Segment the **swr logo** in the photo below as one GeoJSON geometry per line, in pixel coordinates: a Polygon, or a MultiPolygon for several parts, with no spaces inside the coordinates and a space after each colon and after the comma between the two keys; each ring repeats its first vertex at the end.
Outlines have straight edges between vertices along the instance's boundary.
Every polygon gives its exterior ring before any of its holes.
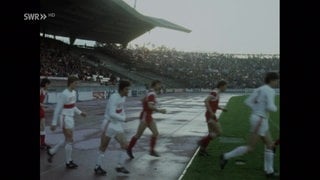
{"type": "Polygon", "coordinates": [[[46,14],[42,13],[24,13],[24,20],[45,20],[47,18],[46,14]]]}

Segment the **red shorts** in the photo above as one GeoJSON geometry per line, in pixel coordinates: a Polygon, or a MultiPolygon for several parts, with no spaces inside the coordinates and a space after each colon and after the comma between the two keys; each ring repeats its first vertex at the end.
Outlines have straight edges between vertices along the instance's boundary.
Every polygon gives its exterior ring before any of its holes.
{"type": "Polygon", "coordinates": [[[148,125],[151,121],[152,123],[153,117],[152,119],[152,114],[144,111],[143,110],[140,114],[140,120],[145,121],[148,125]]]}
{"type": "MultiPolygon", "coordinates": [[[[205,116],[206,118],[207,123],[210,119],[210,113],[208,112],[206,112],[205,116]]],[[[218,122],[218,118],[216,118],[212,119],[216,122],[218,122]]]]}

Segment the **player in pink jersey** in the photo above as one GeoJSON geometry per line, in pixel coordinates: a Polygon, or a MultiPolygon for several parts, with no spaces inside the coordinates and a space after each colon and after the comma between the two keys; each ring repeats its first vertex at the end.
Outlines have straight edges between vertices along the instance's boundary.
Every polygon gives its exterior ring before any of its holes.
{"type": "Polygon", "coordinates": [[[209,155],[206,150],[207,147],[211,140],[220,135],[222,131],[220,123],[219,124],[218,119],[215,114],[218,109],[224,111],[224,112],[228,111],[226,109],[219,106],[219,103],[220,93],[225,91],[227,87],[227,82],[223,80],[222,80],[218,82],[217,87],[218,88],[213,89],[205,100],[206,111],[205,116],[207,124],[208,130],[208,135],[204,137],[200,140],[198,141],[198,145],[200,145],[200,149],[199,154],[203,156],[207,156],[209,155]]]}
{"type": "Polygon", "coordinates": [[[140,123],[137,130],[136,134],[132,137],[127,150],[127,153],[130,158],[134,158],[132,151],[132,149],[147,127],[151,130],[152,134],[152,136],[150,140],[150,155],[153,156],[159,157],[160,156],[155,150],[156,141],[159,133],[155,122],[152,116],[153,112],[159,112],[164,114],[167,111],[164,109],[158,109],[157,106],[157,92],[159,92],[162,86],[161,85],[161,81],[157,80],[155,80],[151,83],[151,87],[147,93],[147,94],[142,100],[143,109],[141,113],[140,114],[140,123]]]}

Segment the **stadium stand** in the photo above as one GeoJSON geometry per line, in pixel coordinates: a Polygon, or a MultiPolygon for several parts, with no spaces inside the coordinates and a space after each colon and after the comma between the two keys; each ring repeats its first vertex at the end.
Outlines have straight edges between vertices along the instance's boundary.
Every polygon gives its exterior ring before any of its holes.
{"type": "Polygon", "coordinates": [[[268,71],[279,71],[279,58],[276,54],[268,57],[264,55],[245,55],[242,57],[235,55],[214,53],[192,52],[183,52],[161,46],[151,50],[145,47],[138,47],[128,48],[127,44],[132,40],[155,27],[163,27],[185,32],[191,32],[188,29],[165,20],[147,16],[141,14],[121,0],[108,0],[110,1],[96,0],[89,1],[81,0],[41,0],[41,8],[42,12],[55,13],[56,16],[40,23],[40,29],[43,35],[48,34],[70,37],[70,46],[64,43],[53,39],[45,38],[41,38],[40,49],[41,49],[40,58],[40,75],[52,77],[66,77],[70,75],[75,75],[85,82],[99,84],[116,84],[117,80],[124,78],[132,80],[134,83],[142,85],[147,84],[153,79],[160,79],[164,81],[166,87],[175,88],[212,88],[218,80],[223,79],[229,82],[229,88],[254,88],[259,86],[263,83],[262,74],[268,71]],[[97,42],[95,48],[80,48],[73,45],[76,38],[92,40],[97,42]]]}

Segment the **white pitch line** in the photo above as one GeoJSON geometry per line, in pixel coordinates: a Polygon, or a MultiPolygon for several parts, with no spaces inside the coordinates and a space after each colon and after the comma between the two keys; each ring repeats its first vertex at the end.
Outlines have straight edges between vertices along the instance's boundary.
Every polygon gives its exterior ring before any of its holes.
{"type": "MultiPolygon", "coordinates": [[[[187,170],[191,164],[193,160],[198,153],[198,152],[200,149],[200,147],[198,147],[192,158],[191,158],[189,162],[183,171],[178,180],[182,180],[182,179],[184,176],[187,170]]],[[[228,101],[224,102],[226,103],[221,103],[221,105],[224,104],[222,105],[226,106],[228,101]]],[[[221,113],[216,116],[219,118],[222,112],[219,112],[221,113]]]]}
{"type": "Polygon", "coordinates": [[[197,154],[200,148],[199,146],[191,159],[183,171],[178,180],[181,180],[184,176],[187,170],[191,164],[193,160],[197,154]]]}

